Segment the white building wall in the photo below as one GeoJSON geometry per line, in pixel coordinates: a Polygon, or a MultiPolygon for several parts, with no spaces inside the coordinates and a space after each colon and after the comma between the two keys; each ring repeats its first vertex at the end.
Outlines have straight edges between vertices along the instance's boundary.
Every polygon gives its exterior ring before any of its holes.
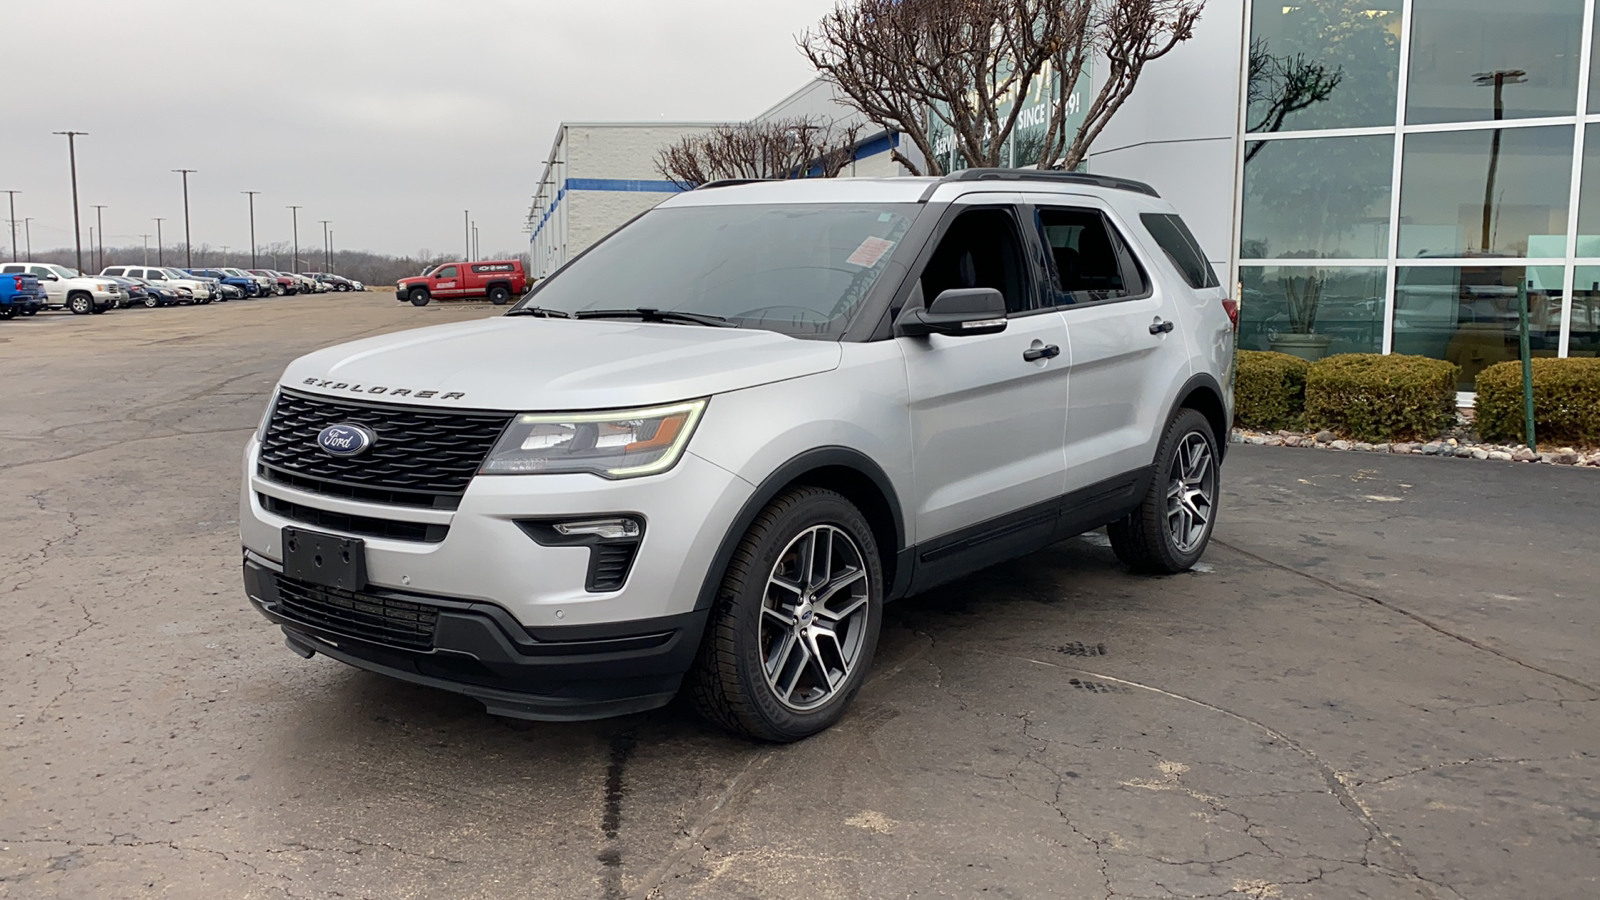
{"type": "MultiPolygon", "coordinates": [[[[1180,45],[1165,57],[1147,65],[1134,92],[1091,147],[1088,167],[1091,172],[1132,178],[1149,183],[1181,213],[1223,279],[1229,278],[1235,250],[1234,220],[1237,197],[1238,139],[1243,77],[1245,0],[1209,0],[1191,40],[1180,45]]],[[[1104,72],[1103,61],[1097,61],[1097,71],[1104,72]]]]}

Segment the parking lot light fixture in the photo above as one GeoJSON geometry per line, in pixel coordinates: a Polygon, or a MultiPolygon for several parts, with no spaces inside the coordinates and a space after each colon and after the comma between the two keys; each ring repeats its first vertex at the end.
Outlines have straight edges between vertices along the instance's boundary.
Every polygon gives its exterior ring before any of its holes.
{"type": "Polygon", "coordinates": [[[259,191],[247,190],[240,192],[248,195],[249,199],[250,229],[250,238],[251,248],[250,255],[251,261],[250,265],[252,269],[257,267],[257,248],[255,232],[254,209],[254,197],[262,192],[259,191]]]}
{"type": "Polygon", "coordinates": [[[15,209],[15,194],[21,192],[16,190],[6,190],[5,193],[9,194],[10,210],[9,224],[10,222],[11,244],[13,262],[18,261],[18,248],[15,209]]]}
{"type": "Polygon", "coordinates": [[[76,177],[75,140],[76,136],[87,136],[88,132],[68,131],[60,131],[52,134],[66,136],[69,140],[69,158],[73,204],[75,245],[77,269],[81,272],[83,268],[82,253],[82,228],[80,220],[78,193],[76,177]]]}
{"type": "Polygon", "coordinates": [[[95,252],[98,260],[96,268],[104,268],[104,245],[103,210],[107,206],[102,204],[96,204],[91,207],[96,209],[98,241],[95,252]]]}
{"type": "Polygon", "coordinates": [[[185,268],[192,268],[192,247],[191,238],[189,205],[187,185],[187,175],[198,171],[191,169],[173,169],[174,173],[181,173],[183,181],[183,190],[185,221],[185,268]]]}
{"type": "Polygon", "coordinates": [[[164,221],[164,217],[154,217],[157,227],[158,266],[164,266],[164,254],[161,223],[164,221]]]}
{"type": "Polygon", "coordinates": [[[329,261],[331,251],[330,238],[330,233],[328,227],[332,220],[319,220],[323,226],[324,234],[324,261],[323,272],[331,272],[329,261]]]}
{"type": "Polygon", "coordinates": [[[293,252],[289,269],[292,271],[299,265],[298,250],[298,227],[297,220],[298,210],[304,207],[299,205],[290,205],[285,208],[291,209],[292,213],[293,241],[293,252]]]}

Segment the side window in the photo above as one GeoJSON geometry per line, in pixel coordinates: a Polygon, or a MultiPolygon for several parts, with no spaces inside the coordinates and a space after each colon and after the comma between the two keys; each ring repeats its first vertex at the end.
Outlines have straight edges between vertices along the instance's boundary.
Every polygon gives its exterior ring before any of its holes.
{"type": "Polygon", "coordinates": [[[165,274],[158,270],[150,269],[146,271],[146,279],[156,281],[167,280],[165,274]]]}
{"type": "Polygon", "coordinates": [[[111,267],[104,270],[102,274],[108,277],[119,277],[123,275],[123,269],[119,267],[111,267]]]}
{"type": "Polygon", "coordinates": [[[454,278],[458,277],[458,270],[456,266],[447,266],[434,273],[434,277],[439,279],[454,278]]]}
{"type": "Polygon", "coordinates": [[[29,266],[28,272],[42,279],[48,276],[53,276],[54,273],[42,266],[29,266]]]}
{"type": "Polygon", "coordinates": [[[951,225],[920,276],[924,302],[931,303],[944,290],[967,288],[993,288],[999,290],[1005,298],[1008,313],[1015,314],[1033,309],[1032,294],[1015,219],[1009,209],[983,208],[962,212],[951,225]]]}
{"type": "Polygon", "coordinates": [[[1216,287],[1220,284],[1202,249],[1182,219],[1175,214],[1143,213],[1140,220],[1157,243],[1169,257],[1191,288],[1199,289],[1216,287]]]}
{"type": "Polygon", "coordinates": [[[1145,293],[1146,283],[1142,272],[1121,238],[1098,211],[1088,209],[1041,207],[1036,210],[1036,223],[1049,254],[1054,277],[1055,304],[1063,305],[1136,297],[1145,293]]]}

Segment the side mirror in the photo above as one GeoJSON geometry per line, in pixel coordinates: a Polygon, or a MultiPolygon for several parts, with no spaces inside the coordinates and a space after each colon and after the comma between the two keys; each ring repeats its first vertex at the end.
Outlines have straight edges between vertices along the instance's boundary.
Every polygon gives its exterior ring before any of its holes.
{"type": "Polygon", "coordinates": [[[949,336],[972,336],[1003,332],[1007,326],[1005,300],[1000,291],[992,288],[949,289],[940,293],[928,307],[908,306],[896,320],[896,328],[899,334],[910,336],[941,334],[949,336]]]}

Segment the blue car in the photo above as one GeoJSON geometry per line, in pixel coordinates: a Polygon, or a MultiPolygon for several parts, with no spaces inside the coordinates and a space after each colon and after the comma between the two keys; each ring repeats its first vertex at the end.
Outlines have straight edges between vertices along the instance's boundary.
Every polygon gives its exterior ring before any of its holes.
{"type": "Polygon", "coordinates": [[[0,274],[0,320],[9,319],[19,314],[30,316],[45,308],[48,299],[46,291],[37,277],[30,274],[0,274]]]}
{"type": "Polygon", "coordinates": [[[252,278],[236,276],[225,271],[217,269],[186,269],[189,274],[199,277],[214,279],[224,285],[228,285],[236,288],[243,292],[243,296],[253,298],[259,296],[261,289],[259,284],[252,278]]]}

